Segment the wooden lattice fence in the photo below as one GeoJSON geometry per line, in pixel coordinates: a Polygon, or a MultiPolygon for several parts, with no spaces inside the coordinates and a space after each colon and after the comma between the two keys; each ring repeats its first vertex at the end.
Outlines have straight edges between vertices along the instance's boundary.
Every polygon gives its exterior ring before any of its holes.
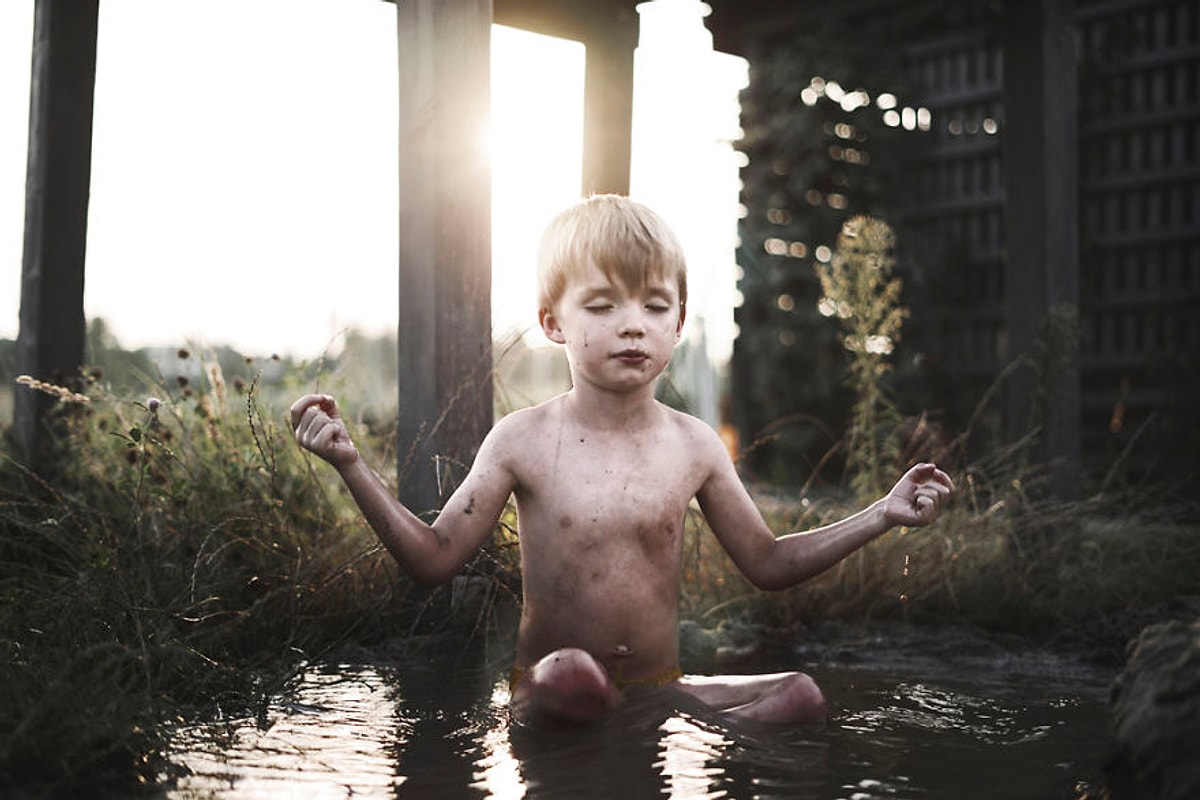
{"type": "MultiPolygon", "coordinates": [[[[1163,475],[1162,466],[1190,468],[1200,429],[1197,355],[1200,351],[1200,8],[1186,0],[1079,0],[1074,7],[1079,50],[1078,137],[1080,421],[1084,462],[1100,473],[1118,460],[1130,476],[1163,475]]],[[[921,344],[933,351],[942,369],[979,391],[1012,360],[1006,327],[1003,47],[996,29],[981,26],[934,36],[908,50],[909,104],[928,110],[928,137],[912,170],[897,226],[908,245],[906,267],[911,272],[939,272],[943,289],[910,301],[929,307],[914,319],[921,344]]],[[[927,273],[921,285],[937,285],[927,273]]]]}

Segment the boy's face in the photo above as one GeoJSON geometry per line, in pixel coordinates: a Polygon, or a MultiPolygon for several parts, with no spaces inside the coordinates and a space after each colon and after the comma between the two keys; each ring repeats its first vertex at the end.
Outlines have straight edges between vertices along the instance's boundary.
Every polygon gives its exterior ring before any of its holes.
{"type": "Polygon", "coordinates": [[[680,339],[684,316],[677,285],[667,281],[648,281],[645,286],[635,289],[607,276],[594,265],[590,264],[580,279],[569,281],[563,294],[553,309],[540,311],[540,319],[544,333],[550,340],[565,346],[575,382],[584,380],[609,390],[628,391],[653,382],[667,366],[674,348],[680,339]]]}

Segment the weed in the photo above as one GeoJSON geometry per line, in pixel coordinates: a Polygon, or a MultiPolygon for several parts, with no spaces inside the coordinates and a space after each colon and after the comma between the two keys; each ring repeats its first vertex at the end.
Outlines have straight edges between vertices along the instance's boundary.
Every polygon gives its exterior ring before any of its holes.
{"type": "MultiPolygon", "coordinates": [[[[142,399],[131,400],[93,379],[82,394],[56,391],[55,427],[61,434],[52,485],[7,454],[0,454],[0,786],[43,782],[50,789],[135,777],[154,780],[167,726],[215,714],[254,714],[304,662],[347,640],[367,642],[412,629],[423,608],[440,601],[406,581],[361,519],[349,495],[292,442],[285,407],[266,405],[258,377],[227,382],[218,361],[180,350],[177,380],[159,380],[142,399]]],[[[364,454],[373,460],[380,439],[363,435],[364,454]]],[[[502,559],[490,569],[498,582],[512,565],[502,559]]],[[[291,386],[271,386],[278,398],[295,394],[291,386]]],[[[55,387],[24,385],[16,390],[54,391],[55,387]]]]}
{"type": "Polygon", "coordinates": [[[898,445],[890,435],[899,422],[899,415],[888,393],[885,378],[891,367],[888,358],[899,338],[903,321],[908,312],[899,302],[901,281],[892,276],[894,236],[890,227],[879,219],[857,215],[846,222],[839,233],[836,250],[830,263],[817,262],[815,267],[824,293],[819,305],[822,314],[837,318],[845,331],[842,341],[850,356],[847,381],[856,395],[847,433],[847,470],[852,477],[852,485],[860,502],[877,497],[889,488],[900,457],[898,445]]]}

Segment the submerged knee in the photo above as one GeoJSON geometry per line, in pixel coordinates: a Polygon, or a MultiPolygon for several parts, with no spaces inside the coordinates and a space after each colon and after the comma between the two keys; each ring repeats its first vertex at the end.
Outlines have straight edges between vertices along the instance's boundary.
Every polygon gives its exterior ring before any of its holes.
{"type": "Polygon", "coordinates": [[[601,717],[613,708],[619,700],[619,694],[602,666],[586,651],[573,648],[565,648],[550,653],[535,664],[518,687],[513,699],[514,708],[521,710],[519,716],[528,718],[540,716],[580,722],[587,722],[601,717]]]}
{"type": "Polygon", "coordinates": [[[608,685],[608,676],[602,666],[585,650],[574,648],[563,648],[549,654],[536,663],[530,674],[538,683],[556,685],[564,689],[579,688],[590,686],[602,687],[608,685]]]}

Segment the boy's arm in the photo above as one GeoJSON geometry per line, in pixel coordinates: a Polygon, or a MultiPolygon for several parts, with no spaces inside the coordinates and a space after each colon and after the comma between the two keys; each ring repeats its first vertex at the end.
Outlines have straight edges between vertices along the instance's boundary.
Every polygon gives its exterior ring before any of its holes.
{"type": "Polygon", "coordinates": [[[799,583],[824,571],[896,525],[916,526],[927,525],[936,519],[952,492],[953,484],[949,476],[931,464],[921,464],[910,469],[885,497],[846,519],[809,531],[776,537],[766,525],[731,463],[726,458],[698,493],[698,499],[711,528],[735,563],[751,582],[762,589],[781,589],[799,583]]]}
{"type": "Polygon", "coordinates": [[[298,443],[330,463],[342,477],[364,517],[393,557],[419,582],[429,585],[445,582],[454,576],[494,530],[495,523],[512,490],[512,483],[507,470],[493,460],[494,446],[485,441],[468,475],[432,525],[421,520],[398,500],[364,461],[353,444],[331,395],[309,395],[297,401],[291,408],[293,429],[298,443]]]}

